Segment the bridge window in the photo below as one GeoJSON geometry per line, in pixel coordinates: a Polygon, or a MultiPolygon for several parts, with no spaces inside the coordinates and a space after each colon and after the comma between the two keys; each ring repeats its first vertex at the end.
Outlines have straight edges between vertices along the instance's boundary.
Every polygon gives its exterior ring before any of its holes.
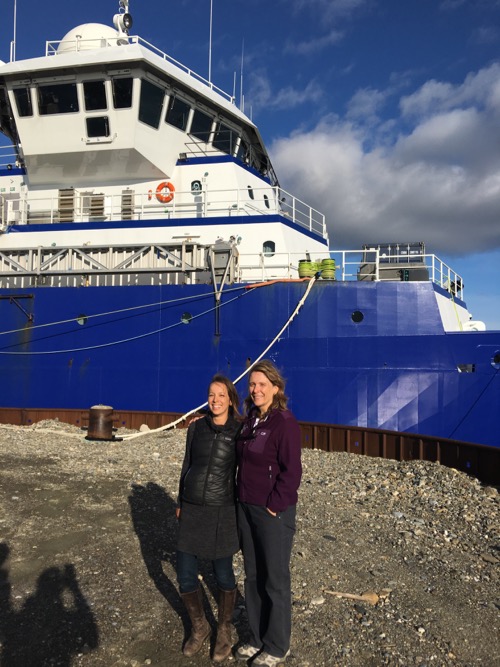
{"type": "Polygon", "coordinates": [[[108,137],[110,134],[109,124],[109,120],[107,116],[100,117],[90,117],[86,118],[87,131],[87,135],[89,138],[100,137],[108,137]]]}
{"type": "Polygon", "coordinates": [[[238,150],[237,154],[237,158],[248,164],[249,160],[249,153],[250,155],[249,145],[243,140],[241,140],[238,150]]]}
{"type": "Polygon", "coordinates": [[[169,101],[165,118],[165,122],[183,131],[186,131],[191,107],[188,103],[174,96],[172,96],[169,101]]]}
{"type": "Polygon", "coordinates": [[[19,117],[25,117],[32,116],[33,114],[31,95],[31,92],[29,88],[19,88],[13,90],[19,117]]]}
{"type": "Polygon", "coordinates": [[[204,143],[209,143],[210,134],[213,120],[211,116],[208,115],[200,110],[195,110],[191,125],[190,134],[204,143]]]}
{"type": "Polygon", "coordinates": [[[234,152],[236,140],[238,135],[232,130],[221,122],[217,122],[214,137],[212,144],[215,149],[230,155],[234,152]]]}
{"type": "Polygon", "coordinates": [[[132,104],[133,82],[133,78],[129,77],[124,78],[117,78],[112,80],[113,104],[115,109],[131,108],[132,104]]]}
{"type": "Polygon", "coordinates": [[[40,85],[38,89],[38,105],[40,115],[48,115],[64,113],[75,113],[79,111],[76,83],[69,83],[40,85]]]}
{"type": "Polygon", "coordinates": [[[164,95],[163,89],[146,80],[141,80],[141,88],[139,114],[139,120],[144,123],[156,129],[158,129],[161,117],[163,105],[164,95]]]}
{"type": "Polygon", "coordinates": [[[83,82],[84,96],[85,107],[86,111],[102,110],[107,109],[107,104],[105,87],[105,83],[102,81],[87,81],[83,82]]]}

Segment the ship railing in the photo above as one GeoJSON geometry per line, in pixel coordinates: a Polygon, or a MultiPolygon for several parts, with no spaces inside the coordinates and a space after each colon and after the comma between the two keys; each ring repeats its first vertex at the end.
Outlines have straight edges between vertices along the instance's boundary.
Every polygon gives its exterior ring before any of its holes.
{"type": "MultiPolygon", "coordinates": [[[[205,255],[206,244],[184,239],[182,242],[163,244],[143,244],[139,243],[71,246],[43,246],[15,248],[0,248],[0,277],[70,275],[74,277],[102,274],[149,274],[153,275],[163,272],[184,274],[206,270],[205,255]]],[[[320,280],[353,281],[365,280],[380,281],[404,281],[405,275],[385,274],[376,267],[373,274],[363,273],[363,250],[338,250],[321,253],[308,253],[300,252],[278,253],[269,247],[264,252],[238,253],[234,269],[235,282],[263,282],[276,279],[288,279],[307,278],[319,273],[320,280]]],[[[463,279],[436,256],[429,254],[421,257],[425,271],[412,275],[410,281],[432,281],[454,296],[463,297],[463,279]]]]}
{"type": "Polygon", "coordinates": [[[327,239],[325,215],[280,188],[268,186],[260,188],[212,189],[200,184],[201,189],[186,191],[174,190],[170,201],[164,203],[158,200],[166,194],[151,190],[143,194],[128,189],[116,194],[108,194],[103,192],[71,189],[62,190],[50,197],[36,197],[28,193],[19,193],[15,196],[3,197],[0,193],[0,207],[6,217],[5,224],[54,224],[62,222],[100,222],[104,223],[124,220],[137,221],[150,219],[172,221],[177,219],[237,216],[257,216],[282,215],[298,226],[327,239]]]}
{"type": "Polygon", "coordinates": [[[277,253],[269,251],[249,254],[243,253],[239,255],[238,280],[259,282],[282,278],[294,279],[298,277],[310,277],[319,272],[320,279],[343,281],[369,281],[432,282],[451,294],[463,299],[464,286],[462,277],[434,254],[423,254],[411,257],[410,262],[407,255],[395,256],[395,262],[391,264],[392,270],[388,272],[385,260],[377,250],[373,250],[373,257],[367,258],[374,261],[367,262],[366,249],[354,250],[333,250],[323,253],[277,253]],[[327,270],[322,260],[334,260],[333,276],[330,262],[327,270]]]}
{"type": "Polygon", "coordinates": [[[156,55],[178,68],[186,74],[209,88],[233,104],[235,103],[235,97],[227,93],[200,75],[171,56],[165,53],[144,39],[138,36],[121,37],[115,38],[98,38],[67,40],[52,41],[46,41],[46,56],[55,56],[72,52],[87,51],[91,49],[114,48],[135,45],[143,46],[156,55]],[[64,49],[59,52],[59,46],[64,43],[64,49]]]}

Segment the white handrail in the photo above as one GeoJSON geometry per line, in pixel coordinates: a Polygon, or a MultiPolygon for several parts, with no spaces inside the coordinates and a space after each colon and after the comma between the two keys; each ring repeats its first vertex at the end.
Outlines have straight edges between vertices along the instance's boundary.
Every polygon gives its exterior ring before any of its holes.
{"type": "Polygon", "coordinates": [[[167,54],[146,40],[137,35],[135,36],[128,36],[125,41],[124,36],[113,38],[93,38],[85,39],[46,41],[46,56],[56,56],[61,55],[58,49],[61,44],[65,44],[63,54],[73,51],[78,52],[92,48],[122,48],[132,45],[144,46],[150,51],[164,60],[172,64],[192,78],[198,81],[229,101],[230,103],[235,104],[235,97],[229,94],[171,56],[167,54]]]}

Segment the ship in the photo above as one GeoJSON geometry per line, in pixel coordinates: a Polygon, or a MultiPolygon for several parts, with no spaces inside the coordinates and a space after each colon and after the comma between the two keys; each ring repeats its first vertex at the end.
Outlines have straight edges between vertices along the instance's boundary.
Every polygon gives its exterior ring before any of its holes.
{"type": "Polygon", "coordinates": [[[185,413],[204,400],[208,381],[216,371],[235,379],[243,396],[249,368],[264,356],[273,360],[286,376],[291,408],[300,421],[421,434],[498,448],[498,410],[500,406],[500,334],[473,320],[465,302],[463,278],[418,240],[380,239],[356,249],[331,248],[324,214],[281,187],[259,129],[237,104],[235,98],[155,46],[133,34],[129,0],[121,0],[111,24],[89,23],[72,28],[60,41],[48,42],[42,56],[0,63],[0,128],[7,140],[0,157],[0,408],[84,409],[97,404],[124,410],[185,413]]]}

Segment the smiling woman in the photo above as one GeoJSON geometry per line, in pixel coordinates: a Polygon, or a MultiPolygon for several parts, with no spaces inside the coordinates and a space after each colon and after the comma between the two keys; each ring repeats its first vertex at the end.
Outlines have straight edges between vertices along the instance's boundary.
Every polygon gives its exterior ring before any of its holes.
{"type": "Polygon", "coordinates": [[[291,622],[291,584],[289,567],[295,527],[297,493],[301,478],[301,438],[299,425],[291,412],[286,408],[285,381],[276,367],[270,361],[264,360],[253,366],[249,380],[249,395],[245,401],[247,417],[237,441],[238,475],[237,479],[238,505],[238,527],[245,568],[245,598],[250,629],[250,641],[237,649],[236,657],[241,660],[253,659],[252,665],[267,666],[282,664],[290,652],[291,622]]]}
{"type": "Polygon", "coordinates": [[[221,662],[229,656],[232,647],[231,632],[231,622],[236,596],[236,582],[232,565],[232,557],[239,549],[236,527],[235,494],[234,482],[236,465],[235,438],[240,428],[238,417],[239,398],[233,383],[223,375],[214,375],[208,389],[208,403],[209,413],[203,418],[191,423],[188,430],[185,456],[180,479],[177,515],[179,522],[179,533],[177,547],[177,576],[180,592],[192,623],[192,632],[183,649],[183,654],[189,657],[199,652],[210,633],[210,627],[203,611],[202,594],[198,578],[198,558],[211,560],[219,591],[219,605],[217,637],[212,658],[214,662],[221,662]]]}

